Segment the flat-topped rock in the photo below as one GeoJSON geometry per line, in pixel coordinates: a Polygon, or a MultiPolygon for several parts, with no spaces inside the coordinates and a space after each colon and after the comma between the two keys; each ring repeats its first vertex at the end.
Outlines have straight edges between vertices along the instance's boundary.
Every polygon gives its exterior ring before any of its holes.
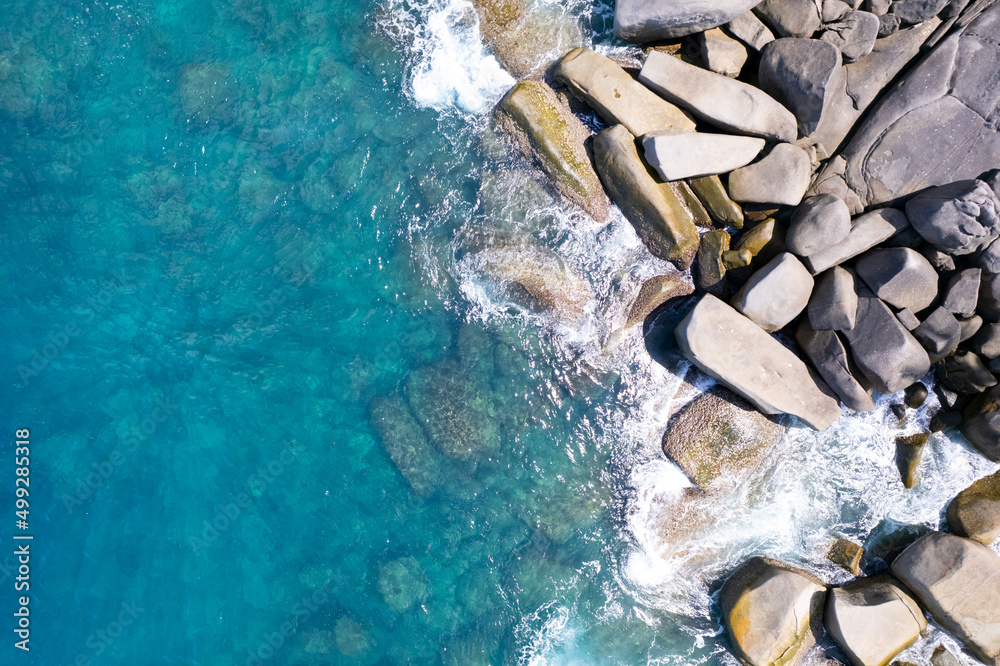
{"type": "Polygon", "coordinates": [[[837,334],[831,330],[813,330],[807,321],[803,320],[799,325],[796,335],[797,341],[824,380],[846,406],[860,412],[869,412],[875,409],[874,402],[868,393],[851,374],[850,364],[846,350],[837,334]]]}
{"type": "Polygon", "coordinates": [[[737,656],[752,666],[767,666],[796,663],[811,645],[814,626],[822,616],[826,592],[825,585],[818,579],[804,571],[770,558],[754,557],[732,574],[720,591],[720,602],[724,626],[737,656]]]}
{"type": "Polygon", "coordinates": [[[837,400],[827,393],[822,381],[793,353],[737,311],[713,296],[707,294],[675,330],[677,340],[683,354],[705,372],[747,399],[765,414],[789,413],[797,416],[816,429],[825,429],[840,416],[841,410],[837,400]]]}
{"type": "Polygon", "coordinates": [[[988,546],[1000,537],[1000,471],[978,480],[956,495],[948,505],[946,513],[950,530],[957,535],[973,539],[988,546]]]}
{"type": "Polygon", "coordinates": [[[933,532],[922,537],[903,551],[891,565],[892,573],[910,589],[943,627],[962,641],[971,652],[988,664],[1000,664],[1000,614],[996,613],[1000,605],[1000,557],[987,547],[973,540],[940,532],[933,532]]]}
{"type": "Polygon", "coordinates": [[[821,18],[816,4],[810,0],[764,0],[753,9],[755,13],[778,34],[783,37],[809,38],[821,25],[821,18]]]}
{"type": "Polygon", "coordinates": [[[725,26],[731,34],[748,46],[759,52],[767,43],[774,40],[774,35],[751,10],[744,14],[732,20],[725,26]]]}
{"type": "Polygon", "coordinates": [[[916,642],[927,623],[917,602],[893,576],[883,575],[859,579],[840,588],[829,590],[824,617],[824,625],[855,666],[883,666],[899,653],[916,642]]]}
{"type": "Polygon", "coordinates": [[[814,330],[849,330],[854,327],[857,315],[858,298],[854,274],[838,266],[821,274],[816,281],[807,309],[809,324],[814,330]]]}
{"type": "Polygon", "coordinates": [[[765,141],[761,138],[694,132],[665,131],[648,134],[641,138],[646,160],[657,171],[664,180],[671,181],[726,173],[752,162],[764,147],[765,141]]]}
{"type": "Polygon", "coordinates": [[[884,242],[893,236],[909,227],[907,219],[903,212],[892,208],[882,208],[853,219],[851,229],[843,240],[829,247],[818,250],[805,259],[806,263],[814,275],[846,261],[884,242]]]}
{"type": "Polygon", "coordinates": [[[729,175],[729,191],[732,198],[738,202],[786,205],[798,205],[809,187],[811,172],[811,161],[806,151],[799,147],[788,143],[778,143],[763,159],[734,171],[729,175]]]}
{"type": "Polygon", "coordinates": [[[860,11],[849,11],[837,20],[826,23],[821,39],[831,44],[839,50],[845,63],[852,63],[868,55],[873,49],[879,30],[879,20],[877,16],[868,12],[860,11]]]}
{"type": "Polygon", "coordinates": [[[862,290],[859,296],[857,320],[854,328],[843,332],[856,363],[875,389],[885,394],[891,394],[906,388],[927,373],[931,364],[927,352],[913,336],[899,321],[884,303],[867,290],[862,290]]]}
{"type": "Polygon", "coordinates": [[[843,200],[833,194],[821,194],[805,198],[794,212],[786,239],[789,250],[800,256],[805,257],[832,246],[844,240],[852,229],[850,212],[843,200]]]}
{"type": "Polygon", "coordinates": [[[788,252],[784,252],[775,257],[750,278],[733,300],[733,304],[736,309],[766,331],[776,331],[784,327],[802,312],[808,304],[813,286],[813,279],[809,272],[795,256],[788,252]]]}
{"type": "Polygon", "coordinates": [[[870,252],[859,259],[854,267],[858,275],[873,292],[882,300],[900,309],[907,308],[917,313],[929,306],[937,296],[938,286],[938,274],[921,254],[910,248],[881,248],[870,252]]]}
{"type": "Polygon", "coordinates": [[[500,102],[497,115],[498,123],[520,150],[539,165],[559,193],[587,212],[596,220],[602,222],[607,220],[609,205],[584,144],[590,133],[583,124],[556,96],[549,86],[540,81],[526,80],[516,84],[500,102]]]}
{"type": "Polygon", "coordinates": [[[634,136],[621,124],[600,132],[593,140],[594,161],[601,180],[612,199],[620,208],[646,246],[656,256],[674,262],[683,270],[691,266],[699,244],[699,237],[690,212],[683,206],[673,189],[667,183],[657,182],[639,155],[634,136]]]}
{"type": "Polygon", "coordinates": [[[764,138],[769,140],[790,142],[796,139],[796,121],[791,112],[758,88],[684,62],[665,53],[653,51],[649,55],[639,74],[639,81],[666,99],[686,109],[704,121],[731,132],[764,138]]]}
{"type": "Polygon", "coordinates": [[[748,52],[746,46],[726,34],[719,28],[714,28],[704,32],[699,35],[702,59],[707,68],[716,73],[729,77],[735,77],[739,75],[748,58],[748,52]]]}
{"type": "Polygon", "coordinates": [[[808,136],[818,128],[822,116],[835,92],[842,73],[841,55],[837,48],[826,41],[809,39],[783,38],[771,42],[762,50],[759,68],[759,79],[761,88],[791,111],[796,116],[799,135],[808,136]]]}
{"type": "Polygon", "coordinates": [[[682,0],[666,3],[655,0],[617,0],[615,8],[614,31],[616,36],[627,41],[642,43],[684,36],[719,26],[747,12],[757,0],[682,0]]]}
{"type": "Polygon", "coordinates": [[[1000,134],[997,127],[997,100],[994,80],[996,67],[978,63],[992,63],[1000,59],[1000,46],[995,38],[1000,26],[1000,4],[991,4],[966,28],[942,40],[883,100],[875,111],[871,113],[842,153],[846,166],[843,178],[849,188],[857,194],[863,207],[894,200],[925,188],[971,178],[996,167],[996,155],[1000,153],[1000,134]]]}
{"type": "Polygon", "coordinates": [[[942,307],[937,307],[930,313],[919,326],[912,330],[913,335],[922,343],[927,351],[932,362],[942,359],[954,351],[957,347],[961,339],[962,332],[960,323],[951,312],[942,307]]]}
{"type": "Polygon", "coordinates": [[[577,48],[566,54],[555,68],[555,77],[567,85],[574,94],[595,109],[608,124],[623,124],[635,137],[656,131],[669,130],[694,131],[695,124],[688,115],[635,80],[612,60],[588,48],[577,48]]]}

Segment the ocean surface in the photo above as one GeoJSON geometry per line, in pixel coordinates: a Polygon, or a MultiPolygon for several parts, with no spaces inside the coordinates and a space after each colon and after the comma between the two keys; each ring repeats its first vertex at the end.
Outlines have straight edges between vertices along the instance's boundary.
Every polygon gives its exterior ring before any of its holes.
{"type": "MultiPolygon", "coordinates": [[[[619,332],[642,280],[669,268],[648,253],[616,210],[606,227],[566,208],[491,127],[491,107],[514,81],[483,46],[474,10],[463,0],[287,0],[93,1],[5,0],[0,25],[0,371],[0,605],[0,663],[41,665],[484,664],[731,664],[713,597],[726,574],[753,553],[783,557],[837,583],[848,577],[822,558],[832,534],[872,544],[906,525],[936,527],[949,497],[995,467],[959,441],[935,435],[925,455],[922,484],[904,491],[893,463],[895,437],[926,425],[927,413],[911,412],[901,428],[883,396],[870,416],[847,415],[824,434],[793,425],[762,471],[685,514],[686,479],[659,452],[659,442],[687,366],[673,357],[653,362],[639,326],[619,332]],[[494,248],[511,243],[537,253],[590,290],[583,318],[526,306],[522,296],[479,270],[494,248]],[[16,649],[14,534],[30,534],[30,653],[16,649]],[[30,528],[14,527],[14,431],[31,430],[30,528]]],[[[578,25],[582,42],[607,52],[636,55],[610,35],[610,5],[539,0],[535,7],[578,25]]],[[[934,644],[951,641],[935,627],[907,658],[924,665],[934,644]]]]}

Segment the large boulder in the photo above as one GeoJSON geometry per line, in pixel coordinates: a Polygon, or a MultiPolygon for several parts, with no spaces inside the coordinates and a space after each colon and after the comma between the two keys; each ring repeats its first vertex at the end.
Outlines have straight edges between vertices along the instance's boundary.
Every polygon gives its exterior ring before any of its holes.
{"type": "Polygon", "coordinates": [[[943,307],[954,314],[970,318],[975,312],[977,307],[982,274],[982,270],[977,268],[971,268],[960,271],[950,279],[944,293],[943,307]]]}
{"type": "Polygon", "coordinates": [[[729,179],[730,195],[735,201],[742,202],[796,206],[800,203],[810,184],[811,162],[808,154],[804,149],[789,143],[779,143],[763,158],[754,163],[731,172],[729,179]]]}
{"type": "Polygon", "coordinates": [[[856,323],[858,299],[854,274],[838,266],[823,273],[817,280],[807,307],[809,325],[816,330],[850,330],[856,323]]]}
{"type": "Polygon", "coordinates": [[[964,418],[961,428],[962,432],[974,447],[987,458],[995,462],[1000,462],[1000,389],[995,388],[977,397],[968,407],[965,411],[964,418]]]}
{"type": "Polygon", "coordinates": [[[1000,49],[995,37],[1000,27],[1000,4],[992,4],[965,28],[942,40],[884,99],[859,129],[842,154],[845,161],[843,178],[849,188],[858,195],[862,207],[895,200],[929,186],[936,186],[974,177],[996,166],[996,155],[1000,153],[1000,133],[997,129],[998,89],[994,84],[1000,49]]]}
{"type": "Polygon", "coordinates": [[[862,290],[859,296],[857,318],[854,328],[843,332],[856,363],[874,388],[885,394],[891,394],[906,388],[921,378],[930,368],[931,363],[927,353],[921,345],[899,321],[884,303],[868,290],[862,290]]]}
{"type": "Polygon", "coordinates": [[[827,393],[828,388],[798,357],[748,319],[715,297],[706,294],[677,328],[675,334],[682,353],[705,372],[747,399],[765,414],[789,413],[797,416],[814,428],[823,430],[840,416],[841,411],[837,400],[827,393]]]}
{"type": "Polygon", "coordinates": [[[828,593],[824,617],[824,623],[829,633],[848,656],[854,666],[884,666],[896,655],[917,641],[927,622],[918,604],[895,578],[886,575],[857,579],[841,588],[834,588],[828,593]]]}
{"type": "Polygon", "coordinates": [[[688,183],[710,215],[712,220],[724,226],[731,226],[737,229],[743,229],[744,215],[742,209],[734,202],[730,198],[718,176],[706,176],[706,177],[691,179],[688,183]]]}
{"type": "Polygon", "coordinates": [[[718,27],[704,32],[699,35],[702,59],[708,69],[719,74],[734,78],[739,75],[748,58],[747,48],[739,41],[729,36],[718,27]]]}
{"type": "Polygon", "coordinates": [[[664,180],[671,181],[726,173],[752,162],[764,147],[765,141],[760,138],[696,132],[666,131],[647,134],[642,139],[646,161],[655,168],[664,180]]]}
{"type": "Polygon", "coordinates": [[[967,351],[955,354],[944,359],[936,365],[936,374],[944,387],[961,394],[975,394],[980,393],[997,384],[997,380],[982,361],[975,353],[967,351]]]}
{"type": "Polygon", "coordinates": [[[673,261],[683,270],[690,266],[698,249],[699,237],[690,212],[684,207],[669,184],[658,181],[639,155],[634,136],[622,125],[616,125],[597,134],[593,143],[594,160],[601,180],[610,195],[651,252],[662,259],[673,261]]]}
{"type": "Polygon", "coordinates": [[[973,540],[940,532],[932,532],[913,543],[894,560],[891,567],[892,573],[910,589],[943,627],[960,639],[980,659],[995,666],[1000,663],[1000,614],[996,613],[1000,605],[1000,557],[986,546],[973,540]]]}
{"type": "Polygon", "coordinates": [[[813,330],[805,319],[800,324],[796,334],[797,341],[827,384],[847,407],[860,412],[874,411],[875,405],[870,395],[852,375],[848,355],[838,335],[832,330],[813,330]]]}
{"type": "Polygon", "coordinates": [[[851,230],[843,240],[826,248],[820,249],[806,258],[806,263],[814,275],[846,261],[880,244],[909,227],[907,219],[903,212],[892,208],[882,208],[855,218],[852,222],[851,230]]]}
{"type": "Polygon", "coordinates": [[[720,591],[720,602],[724,626],[736,655],[752,666],[782,666],[797,662],[813,643],[821,620],[826,589],[821,581],[807,572],[770,558],[754,557],[732,574],[720,591]]]}
{"type": "Polygon", "coordinates": [[[572,93],[594,108],[608,124],[622,124],[636,137],[655,131],[670,130],[693,131],[696,125],[688,115],[635,80],[617,64],[608,58],[588,48],[576,48],[565,55],[555,68],[555,77],[568,86],[572,93]]]}
{"type": "Polygon", "coordinates": [[[651,51],[640,72],[638,80],[672,102],[688,110],[702,120],[734,133],[760,137],[770,140],[790,142],[796,139],[796,121],[791,112],[758,88],[706,70],[659,51],[651,51]]]}
{"type": "Polygon", "coordinates": [[[630,309],[624,328],[629,328],[645,320],[647,316],[663,304],[672,299],[689,295],[693,292],[694,288],[692,284],[684,279],[679,273],[670,274],[651,277],[643,283],[630,309]]]}
{"type": "Polygon", "coordinates": [[[910,199],[906,205],[906,212],[911,224],[925,240],[941,251],[953,255],[971,254],[985,248],[1000,234],[1000,202],[991,188],[982,181],[973,179],[959,181],[925,190],[910,199]]]}
{"type": "Polygon", "coordinates": [[[822,116],[833,98],[842,74],[841,55],[837,48],[826,41],[809,39],[783,38],[771,42],[762,50],[759,68],[759,80],[762,89],[790,110],[796,116],[799,134],[807,137],[818,128],[822,116]]]}
{"type": "Polygon", "coordinates": [[[775,443],[781,438],[784,428],[755,409],[749,403],[721,386],[715,386],[693,400],[672,419],[663,435],[662,446],[665,455],[679,467],[700,489],[705,490],[746,477],[764,461],[775,443]]]}
{"type": "Polygon", "coordinates": [[[680,0],[665,3],[657,0],[617,0],[615,9],[614,32],[618,38],[633,42],[641,43],[689,35],[724,24],[750,10],[759,0],[680,0]]]}
{"type": "Polygon", "coordinates": [[[938,286],[938,276],[932,265],[919,253],[909,248],[898,247],[873,250],[857,261],[855,268],[858,275],[879,298],[899,309],[909,309],[914,312],[919,312],[929,306],[937,296],[938,286]]]}
{"type": "Polygon", "coordinates": [[[405,401],[397,396],[375,399],[371,405],[370,418],[372,426],[380,435],[383,445],[396,467],[411,486],[415,494],[422,497],[432,494],[441,481],[442,467],[437,453],[431,446],[421,426],[412,414],[405,401]]]}
{"type": "Polygon", "coordinates": [[[843,241],[852,230],[850,211],[844,201],[833,194],[821,194],[805,198],[794,212],[786,239],[789,250],[800,256],[805,257],[843,241]]]}
{"type": "Polygon", "coordinates": [[[733,304],[739,312],[750,319],[764,330],[771,332],[781,329],[801,313],[807,305],[813,288],[813,279],[809,272],[795,256],[787,252],[778,255],[762,268],[756,272],[733,299],[733,304]]]}
{"type": "Polygon", "coordinates": [[[943,307],[938,307],[931,312],[920,325],[912,330],[913,335],[922,343],[927,350],[932,362],[942,359],[955,351],[961,339],[962,333],[961,325],[954,315],[943,307]]]}
{"type": "Polygon", "coordinates": [[[821,25],[821,17],[817,3],[810,0],[764,0],[754,8],[754,12],[759,16],[782,37],[810,38],[821,25]]]}
{"type": "Polygon", "coordinates": [[[768,43],[774,40],[774,35],[753,12],[748,12],[731,20],[726,26],[729,32],[745,44],[758,52],[768,43]]]}
{"type": "Polygon", "coordinates": [[[1000,471],[978,480],[956,495],[949,504],[946,511],[949,529],[954,533],[989,545],[1000,537],[1000,471]]]}
{"type": "Polygon", "coordinates": [[[872,13],[861,11],[849,11],[837,20],[826,24],[821,39],[835,46],[841,53],[845,63],[852,63],[868,55],[874,47],[879,29],[879,18],[872,13]]]}
{"type": "Polygon", "coordinates": [[[584,144],[590,133],[583,124],[556,96],[550,87],[541,81],[525,80],[516,84],[499,103],[497,116],[498,124],[524,154],[537,163],[549,178],[556,190],[570,201],[589,213],[596,220],[602,222],[607,220],[609,205],[584,144]]]}
{"type": "Polygon", "coordinates": [[[550,64],[553,53],[564,53],[585,43],[578,18],[556,6],[535,2],[531,0],[472,0],[479,17],[479,28],[484,43],[504,68],[518,79],[541,74],[550,64]]]}

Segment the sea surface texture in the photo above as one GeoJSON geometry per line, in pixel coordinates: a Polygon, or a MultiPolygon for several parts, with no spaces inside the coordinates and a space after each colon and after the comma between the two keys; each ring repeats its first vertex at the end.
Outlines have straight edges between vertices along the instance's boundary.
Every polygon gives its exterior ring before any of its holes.
{"type": "MultiPolygon", "coordinates": [[[[606,227],[566,207],[491,126],[491,108],[514,80],[484,48],[475,11],[464,0],[168,0],[89,1],[5,0],[0,23],[0,287],[2,294],[0,500],[0,628],[2,663],[230,666],[248,664],[661,665],[731,664],[713,596],[729,571],[754,553],[782,557],[837,583],[849,577],[822,557],[833,533],[868,544],[902,525],[939,526],[947,499],[995,467],[960,442],[936,435],[927,448],[921,485],[904,491],[893,462],[895,437],[927,423],[921,411],[900,428],[882,396],[874,414],[846,417],[819,435],[795,422],[764,468],[694,514],[681,510],[689,483],[658,449],[686,364],[652,359],[640,325],[619,333],[641,282],[669,267],[650,255],[616,209],[606,227]],[[31,653],[14,650],[13,441],[16,427],[31,430],[31,653]],[[573,307],[538,308],[498,279],[526,254],[560,276],[558,298],[573,307]]],[[[611,36],[611,7],[601,2],[537,3],[533,9],[603,53],[639,54],[611,36]]],[[[932,625],[928,639],[902,656],[921,665],[938,642],[955,643],[932,625]]]]}

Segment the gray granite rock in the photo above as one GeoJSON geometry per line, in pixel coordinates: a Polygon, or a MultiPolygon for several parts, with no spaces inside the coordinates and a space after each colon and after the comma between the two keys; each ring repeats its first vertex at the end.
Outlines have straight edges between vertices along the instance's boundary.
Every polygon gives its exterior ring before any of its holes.
{"type": "Polygon", "coordinates": [[[1000,324],[993,323],[983,326],[974,338],[972,347],[974,351],[982,357],[990,360],[1000,357],[1000,324]]]}
{"type": "Polygon", "coordinates": [[[759,68],[759,81],[762,89],[795,114],[799,136],[808,136],[818,128],[822,117],[836,91],[842,73],[841,54],[835,46],[825,41],[809,39],[783,38],[771,42],[762,50],[759,68]]]}
{"type": "Polygon", "coordinates": [[[828,593],[823,625],[855,666],[883,666],[900,652],[916,642],[927,623],[917,602],[893,576],[883,575],[858,579],[840,588],[834,588],[828,593]]]}
{"type": "Polygon", "coordinates": [[[921,23],[939,14],[942,10],[948,4],[949,0],[894,0],[890,8],[890,12],[899,18],[903,23],[914,24],[921,23]]]}
{"type": "Polygon", "coordinates": [[[665,53],[652,51],[640,71],[639,80],[651,89],[668,100],[683,107],[704,121],[734,133],[761,137],[770,140],[790,142],[796,139],[796,121],[791,112],[758,88],[686,63],[665,53]]]}
{"type": "Polygon", "coordinates": [[[555,77],[569,88],[573,94],[594,108],[609,125],[622,124],[632,135],[639,136],[655,131],[670,130],[693,131],[696,125],[687,114],[657,95],[635,80],[612,60],[588,48],[577,48],[566,54],[559,62],[555,70],[555,77]]]}
{"type": "Polygon", "coordinates": [[[927,351],[932,362],[939,360],[953,352],[957,347],[961,339],[961,327],[959,322],[951,312],[942,307],[938,307],[916,328],[911,333],[922,343],[927,351]]]}
{"type": "Polygon", "coordinates": [[[975,313],[978,301],[982,270],[977,268],[970,268],[959,272],[950,279],[943,293],[944,297],[943,307],[954,314],[969,317],[975,313]]]}
{"type": "Polygon", "coordinates": [[[840,0],[822,0],[822,20],[823,24],[829,24],[839,20],[852,9],[850,5],[840,0]]]}
{"type": "Polygon", "coordinates": [[[926,351],[907,329],[898,320],[884,303],[867,290],[862,290],[859,294],[857,321],[854,329],[842,332],[848,343],[855,362],[873,386],[882,393],[891,394],[904,389],[918,380],[930,369],[930,361],[926,351]]]}
{"type": "Polygon", "coordinates": [[[983,247],[978,253],[976,257],[976,262],[982,269],[992,273],[1000,272],[1000,236],[983,247]]]}
{"type": "Polygon", "coordinates": [[[931,244],[940,250],[952,255],[967,255],[981,250],[1000,234],[1000,202],[989,186],[978,180],[965,180],[927,189],[912,198],[906,203],[906,212],[912,226],[931,244]]]}
{"type": "Polygon", "coordinates": [[[768,43],[774,40],[774,36],[753,12],[747,12],[731,21],[725,26],[732,35],[754,50],[759,51],[768,43]]]}
{"type": "Polygon", "coordinates": [[[772,332],[783,328],[804,310],[809,301],[813,286],[813,279],[809,272],[794,255],[785,252],[778,255],[753,275],[731,301],[736,309],[766,331],[772,332]]]}
{"type": "Polygon", "coordinates": [[[666,3],[655,0],[617,0],[615,9],[614,32],[616,36],[627,41],[642,43],[692,34],[721,25],[747,12],[757,0],[682,0],[666,3]]]}
{"type": "Polygon", "coordinates": [[[821,26],[821,18],[817,5],[811,0],[764,0],[754,8],[754,12],[781,37],[788,37],[809,38],[821,26]]]}
{"type": "Polygon", "coordinates": [[[739,75],[748,58],[747,48],[740,42],[727,35],[719,28],[714,28],[699,34],[699,41],[703,63],[713,72],[729,77],[735,77],[739,75]]]}
{"type": "Polygon", "coordinates": [[[920,321],[911,310],[905,308],[896,312],[896,317],[905,328],[911,332],[920,326],[920,321]]]}
{"type": "Polygon", "coordinates": [[[966,28],[944,39],[888,93],[875,111],[871,113],[842,153],[846,164],[843,179],[865,207],[894,200],[925,188],[976,177],[983,172],[996,167],[996,155],[1000,153],[1000,134],[997,129],[997,88],[994,83],[1000,51],[996,38],[1000,25],[1000,3],[990,6],[966,28]]]}
{"type": "Polygon", "coordinates": [[[849,330],[854,327],[856,321],[858,301],[854,274],[839,266],[828,270],[817,278],[807,309],[809,323],[812,328],[818,330],[849,330]]]}
{"type": "Polygon", "coordinates": [[[797,416],[812,427],[822,431],[840,416],[840,406],[819,377],[810,370],[803,361],[751,321],[714,296],[706,295],[676,329],[675,334],[683,354],[699,368],[751,402],[765,414],[789,413],[797,416]]]}
{"type": "Polygon", "coordinates": [[[697,132],[668,131],[647,134],[642,139],[646,162],[656,169],[664,180],[672,181],[726,173],[752,162],[764,147],[765,141],[761,138],[697,132]]]}
{"type": "Polygon", "coordinates": [[[897,33],[902,26],[902,22],[898,15],[892,14],[885,14],[878,16],[879,26],[877,36],[881,38],[887,37],[897,33]]]}
{"type": "Polygon", "coordinates": [[[984,321],[993,322],[1000,322],[1000,274],[988,272],[984,272],[981,277],[980,291],[977,309],[977,313],[983,317],[984,321]]]}
{"type": "Polygon", "coordinates": [[[872,398],[851,373],[847,352],[836,333],[831,330],[813,330],[807,321],[803,320],[799,325],[795,338],[814,366],[827,384],[847,407],[860,412],[869,412],[875,409],[872,398]]]}
{"type": "Polygon", "coordinates": [[[832,194],[821,194],[805,198],[794,212],[786,239],[789,250],[802,257],[807,257],[822,249],[828,248],[844,240],[852,229],[850,213],[844,201],[832,194]]]}
{"type": "Polygon", "coordinates": [[[752,164],[733,171],[729,177],[729,194],[736,201],[746,203],[762,203],[782,205],[798,205],[809,186],[811,173],[811,163],[806,151],[792,144],[779,143],[763,158],[752,164]]]}
{"type": "Polygon", "coordinates": [[[973,338],[983,325],[983,321],[981,317],[977,315],[974,315],[966,319],[959,319],[961,330],[960,343],[973,338]]]}
{"type": "Polygon", "coordinates": [[[699,237],[690,212],[682,205],[675,192],[668,184],[657,181],[639,156],[634,136],[622,125],[616,125],[596,135],[593,142],[594,161],[599,176],[611,198],[620,208],[646,246],[656,256],[676,263],[684,270],[691,265],[699,244],[699,237]]]}
{"type": "Polygon", "coordinates": [[[836,244],[818,251],[806,258],[806,263],[814,275],[846,261],[884,242],[909,226],[906,216],[901,211],[890,208],[883,208],[855,218],[852,222],[851,230],[845,239],[836,244]]]}
{"type": "Polygon", "coordinates": [[[988,546],[1000,537],[1000,471],[978,480],[957,494],[948,505],[946,513],[949,527],[954,534],[973,539],[988,546]]]}
{"type": "Polygon", "coordinates": [[[822,615],[826,592],[825,585],[811,574],[770,558],[754,557],[734,572],[721,589],[720,600],[724,627],[737,656],[752,666],[797,663],[814,641],[813,635],[822,615]]]}
{"type": "Polygon", "coordinates": [[[987,547],[973,540],[940,532],[933,532],[922,537],[903,551],[891,565],[892,573],[910,589],[943,627],[961,640],[978,658],[995,665],[1000,663],[1000,615],[996,612],[1000,604],[1000,557],[987,547]]]}
{"type": "Polygon", "coordinates": [[[835,46],[841,52],[844,63],[852,63],[871,53],[878,35],[879,27],[879,18],[871,13],[859,11],[849,11],[836,21],[825,25],[821,39],[835,46]]]}
{"type": "Polygon", "coordinates": [[[965,412],[961,428],[962,432],[973,446],[985,457],[995,462],[1000,462],[1000,388],[992,388],[974,399],[965,412]]]}
{"type": "Polygon", "coordinates": [[[997,384],[997,380],[990,372],[979,357],[973,352],[963,352],[951,356],[938,363],[936,367],[936,373],[941,382],[942,386],[962,394],[974,394],[979,393],[997,384]]]}
{"type": "Polygon", "coordinates": [[[917,313],[929,306],[937,296],[938,288],[938,275],[928,261],[919,253],[909,248],[880,248],[867,253],[857,261],[855,268],[858,275],[865,283],[880,299],[900,309],[907,308],[917,313]]]}
{"type": "Polygon", "coordinates": [[[925,243],[918,249],[934,268],[940,272],[947,272],[956,270],[954,258],[950,255],[939,250],[933,246],[925,243]]]}

